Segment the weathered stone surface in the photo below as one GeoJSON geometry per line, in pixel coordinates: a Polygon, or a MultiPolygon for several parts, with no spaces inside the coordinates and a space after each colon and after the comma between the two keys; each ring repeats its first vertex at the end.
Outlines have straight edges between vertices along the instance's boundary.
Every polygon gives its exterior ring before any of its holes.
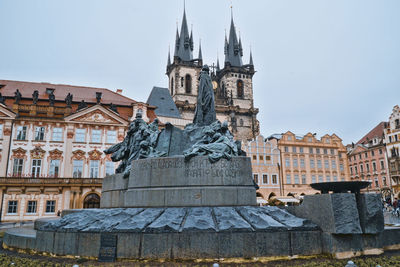
{"type": "Polygon", "coordinates": [[[178,232],[180,229],[183,220],[185,216],[187,211],[186,208],[167,208],[160,216],[145,229],[145,232],[157,233],[162,232],[178,232]]]}
{"type": "Polygon", "coordinates": [[[207,207],[195,207],[188,210],[188,214],[186,218],[186,220],[183,226],[182,231],[217,231],[214,221],[212,217],[212,212],[211,208],[207,207]]]}
{"type": "Polygon", "coordinates": [[[243,219],[236,211],[233,207],[215,207],[213,209],[218,229],[222,232],[225,231],[251,231],[253,230],[252,226],[243,219]]]}
{"type": "Polygon", "coordinates": [[[165,209],[159,208],[148,208],[132,217],[128,217],[123,221],[116,226],[114,227],[113,231],[116,232],[141,232],[144,228],[155,220],[165,209]]]}
{"type": "Polygon", "coordinates": [[[331,194],[333,214],[334,214],[335,229],[334,233],[341,234],[357,234],[362,233],[357,206],[356,200],[354,194],[344,193],[337,193],[335,194],[331,194]]]}
{"type": "Polygon", "coordinates": [[[321,232],[319,231],[292,231],[291,233],[290,231],[291,249],[291,254],[294,255],[313,255],[320,254],[322,253],[322,249],[321,232]]]}
{"type": "Polygon", "coordinates": [[[288,229],[289,228],[285,225],[277,221],[270,216],[267,215],[263,210],[258,207],[238,207],[236,209],[245,220],[253,226],[256,230],[273,231],[284,231],[288,229]]]}
{"type": "Polygon", "coordinates": [[[360,223],[363,233],[370,234],[374,234],[382,232],[384,229],[384,218],[382,208],[381,199],[381,194],[359,194],[357,197],[357,205],[360,219],[360,223]]]}
{"type": "Polygon", "coordinates": [[[285,210],[277,207],[269,206],[263,206],[265,207],[260,207],[260,211],[262,211],[266,214],[270,216],[275,220],[279,222],[287,227],[291,230],[317,230],[319,229],[317,225],[309,220],[301,218],[299,218],[291,214],[285,210]]]}
{"type": "Polygon", "coordinates": [[[264,232],[257,232],[255,235],[255,239],[252,241],[255,242],[256,248],[256,256],[260,257],[263,256],[284,256],[291,255],[291,250],[290,243],[291,245],[290,235],[288,231],[268,232],[262,231],[264,232]]]}

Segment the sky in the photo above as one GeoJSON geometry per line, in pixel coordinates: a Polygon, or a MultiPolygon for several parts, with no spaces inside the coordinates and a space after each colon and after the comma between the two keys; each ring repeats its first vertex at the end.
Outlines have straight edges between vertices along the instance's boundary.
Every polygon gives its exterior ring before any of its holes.
{"type": "MultiPolygon", "coordinates": [[[[343,139],[344,144],[356,142],[381,121],[387,121],[394,105],[400,104],[400,1],[396,0],[224,0],[186,0],[186,10],[188,25],[192,27],[195,42],[194,55],[198,54],[198,44],[201,38],[203,62],[210,65],[219,57],[220,63],[224,62],[223,46],[225,30],[229,30],[231,12],[232,8],[235,25],[240,33],[244,51],[243,62],[248,63],[251,47],[256,73],[253,78],[254,103],[259,109],[258,119],[263,136],[291,131],[299,135],[311,132],[321,136],[334,133],[343,139]]],[[[177,22],[180,28],[183,11],[183,0],[152,0],[146,1],[120,0],[0,0],[0,79],[88,86],[123,90],[123,94],[137,101],[145,102],[153,86],[167,87],[166,65],[169,46],[173,52],[177,22]]]]}

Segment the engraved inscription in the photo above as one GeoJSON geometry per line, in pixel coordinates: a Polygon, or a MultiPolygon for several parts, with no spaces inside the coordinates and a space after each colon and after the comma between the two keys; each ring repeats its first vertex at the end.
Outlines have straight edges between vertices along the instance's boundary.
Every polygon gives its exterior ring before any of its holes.
{"type": "Polygon", "coordinates": [[[116,258],[117,244],[117,235],[105,233],[102,233],[100,237],[100,247],[98,260],[101,262],[114,262],[116,258]]]}

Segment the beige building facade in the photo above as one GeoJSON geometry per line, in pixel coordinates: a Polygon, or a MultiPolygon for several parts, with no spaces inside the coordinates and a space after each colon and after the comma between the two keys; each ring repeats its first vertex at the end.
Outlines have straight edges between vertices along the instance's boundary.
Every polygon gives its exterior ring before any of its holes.
{"type": "Polygon", "coordinates": [[[400,197],[400,108],[397,104],[393,109],[389,119],[387,127],[386,127],[384,136],[385,136],[386,149],[388,160],[389,171],[391,178],[393,190],[397,197],[400,197]]]}
{"type": "Polygon", "coordinates": [[[281,160],[280,155],[280,151],[278,147],[278,143],[276,139],[266,140],[261,134],[254,139],[250,141],[246,141],[242,143],[242,150],[246,152],[248,157],[250,157],[252,165],[253,177],[254,181],[260,187],[257,191],[259,197],[262,197],[265,201],[272,197],[281,195],[281,187],[280,164],[281,160]]]}
{"type": "Polygon", "coordinates": [[[318,192],[310,187],[311,183],[335,181],[350,181],[348,162],[346,152],[346,147],[342,144],[342,140],[335,134],[329,135],[327,134],[318,139],[313,134],[309,133],[303,136],[298,136],[289,131],[283,134],[276,134],[268,137],[268,140],[276,139],[278,143],[278,147],[281,153],[282,196],[292,195],[296,197],[301,195],[314,194],[318,192]]]}

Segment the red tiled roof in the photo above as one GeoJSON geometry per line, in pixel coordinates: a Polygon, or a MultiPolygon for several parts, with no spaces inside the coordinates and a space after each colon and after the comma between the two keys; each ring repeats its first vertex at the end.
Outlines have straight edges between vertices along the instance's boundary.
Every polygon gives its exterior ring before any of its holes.
{"type": "Polygon", "coordinates": [[[83,100],[88,103],[96,103],[96,92],[101,92],[102,96],[101,103],[106,104],[112,103],[116,105],[130,105],[137,102],[136,101],[105,88],[98,88],[81,86],[65,85],[61,84],[41,83],[28,82],[4,80],[0,80],[0,92],[3,96],[14,97],[16,89],[18,88],[23,98],[32,98],[32,93],[37,89],[39,93],[39,99],[48,100],[48,96],[46,93],[46,88],[53,88],[56,101],[59,100],[64,101],[68,93],[73,94],[73,102],[80,102],[83,100]]]}
{"type": "Polygon", "coordinates": [[[380,122],[379,124],[368,133],[355,144],[363,144],[368,143],[367,139],[370,140],[371,140],[375,137],[380,137],[380,139],[383,135],[386,122],[380,122]]]}

